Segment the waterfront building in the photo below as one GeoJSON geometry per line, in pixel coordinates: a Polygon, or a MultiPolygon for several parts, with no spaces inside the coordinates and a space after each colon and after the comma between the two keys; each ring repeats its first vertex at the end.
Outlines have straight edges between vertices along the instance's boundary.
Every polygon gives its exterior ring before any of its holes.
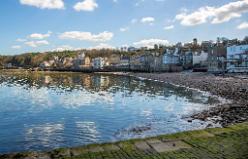
{"type": "Polygon", "coordinates": [[[175,65],[180,64],[180,57],[178,53],[178,48],[174,49],[176,50],[172,49],[167,49],[163,56],[163,64],[168,65],[173,64],[175,65]]]}
{"type": "Polygon", "coordinates": [[[40,67],[43,69],[50,68],[54,66],[55,62],[54,60],[48,60],[50,61],[45,61],[40,64],[40,67]]]}
{"type": "Polygon", "coordinates": [[[59,68],[76,69],[78,69],[80,64],[79,65],[79,61],[77,59],[75,60],[74,58],[70,57],[65,57],[67,58],[62,58],[61,61],[57,61],[58,66],[59,64],[59,68]]]}
{"type": "Polygon", "coordinates": [[[120,63],[121,59],[121,58],[120,54],[111,54],[107,61],[109,66],[116,66],[120,63]]]}
{"type": "Polygon", "coordinates": [[[212,47],[213,49],[213,42],[211,41],[202,41],[201,45],[201,49],[205,52],[209,52],[211,49],[212,47]]]}
{"type": "Polygon", "coordinates": [[[248,46],[247,44],[245,45],[235,45],[227,47],[227,71],[230,72],[248,72],[248,46]]]}
{"type": "Polygon", "coordinates": [[[117,65],[122,66],[129,66],[130,64],[130,57],[126,56],[121,56],[120,63],[117,65]]]}
{"type": "Polygon", "coordinates": [[[208,53],[203,51],[198,52],[197,50],[197,52],[193,52],[193,66],[196,67],[202,67],[207,66],[208,53]]]}
{"type": "Polygon", "coordinates": [[[162,71],[161,64],[162,66],[162,56],[163,58],[162,54],[161,54],[157,51],[154,50],[156,49],[150,51],[146,51],[145,55],[144,53],[144,61],[145,71],[152,72],[158,72],[162,71]]]}
{"type": "Polygon", "coordinates": [[[93,58],[92,63],[93,70],[94,69],[103,69],[105,65],[105,59],[102,57],[95,57],[97,58],[93,58]]]}
{"type": "Polygon", "coordinates": [[[130,69],[133,71],[143,71],[145,67],[145,56],[143,55],[135,55],[131,57],[130,60],[130,69]]]}
{"type": "Polygon", "coordinates": [[[218,73],[225,72],[226,68],[226,62],[227,52],[226,48],[223,44],[219,44],[215,46],[210,50],[210,51],[208,55],[208,70],[209,72],[218,73]]]}
{"type": "Polygon", "coordinates": [[[85,68],[91,67],[92,63],[91,65],[91,58],[88,56],[87,55],[84,59],[84,66],[82,67],[87,67],[85,68]]]}
{"type": "Polygon", "coordinates": [[[4,68],[5,68],[9,69],[13,67],[12,63],[6,63],[8,64],[4,64],[4,68]]]}
{"type": "Polygon", "coordinates": [[[127,51],[128,49],[128,52],[132,52],[137,51],[137,48],[133,47],[128,47],[127,51]]]}
{"type": "Polygon", "coordinates": [[[180,54],[181,50],[178,48],[167,48],[164,53],[162,57],[162,71],[169,72],[178,72],[183,70],[183,68],[180,61],[180,54]]]}
{"type": "Polygon", "coordinates": [[[180,62],[185,70],[190,69],[193,67],[193,54],[191,50],[186,48],[184,48],[181,50],[180,57],[180,62]]]}

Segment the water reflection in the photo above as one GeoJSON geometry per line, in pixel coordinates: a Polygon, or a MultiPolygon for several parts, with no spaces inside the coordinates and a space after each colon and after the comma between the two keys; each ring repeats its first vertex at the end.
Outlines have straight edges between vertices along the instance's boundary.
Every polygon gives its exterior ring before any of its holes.
{"type": "Polygon", "coordinates": [[[196,111],[200,111],[220,102],[218,98],[196,91],[170,85],[144,80],[139,80],[129,77],[125,77],[105,75],[70,73],[40,73],[0,72],[0,132],[0,152],[8,152],[30,150],[46,150],[59,147],[77,146],[92,143],[115,141],[130,138],[143,137],[194,129],[204,128],[208,123],[197,121],[190,123],[181,118],[182,116],[191,114],[196,111]]]}
{"type": "Polygon", "coordinates": [[[95,122],[76,122],[76,124],[79,138],[81,136],[83,136],[88,135],[87,142],[96,142],[98,141],[100,137],[100,133],[97,130],[97,128],[95,122]]]}
{"type": "Polygon", "coordinates": [[[212,102],[213,98],[202,95],[195,91],[189,90],[183,88],[166,85],[166,88],[159,85],[154,85],[154,81],[141,81],[135,80],[130,77],[121,77],[113,76],[115,77],[97,75],[83,74],[54,73],[45,74],[41,73],[8,73],[6,72],[0,76],[0,84],[9,87],[22,87],[23,89],[36,91],[43,88],[47,88],[50,90],[56,91],[56,93],[60,93],[71,92],[77,90],[82,91],[86,91],[90,93],[98,93],[97,95],[104,95],[104,93],[109,93],[124,92],[126,93],[122,95],[128,96],[134,92],[139,92],[142,97],[145,93],[149,97],[154,97],[160,95],[167,98],[175,94],[179,97],[184,97],[191,102],[201,102],[208,103],[212,102]]]}
{"type": "Polygon", "coordinates": [[[50,147],[52,144],[54,148],[55,147],[58,147],[62,145],[64,141],[63,137],[60,135],[58,134],[62,134],[64,130],[64,125],[62,124],[55,124],[45,123],[47,124],[39,125],[24,125],[26,133],[25,134],[25,140],[28,141],[32,141],[34,142],[29,142],[25,145],[25,149],[27,150],[32,149],[37,147],[38,148],[39,146],[39,149],[50,147]],[[41,145],[37,146],[38,145],[33,143],[37,143],[38,141],[40,144],[41,145]]]}

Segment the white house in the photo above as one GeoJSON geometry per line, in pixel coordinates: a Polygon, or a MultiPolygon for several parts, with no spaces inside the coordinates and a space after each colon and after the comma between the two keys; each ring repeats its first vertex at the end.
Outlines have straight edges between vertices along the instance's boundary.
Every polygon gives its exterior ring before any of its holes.
{"type": "Polygon", "coordinates": [[[40,67],[43,68],[48,68],[52,67],[55,63],[55,61],[53,60],[48,60],[50,61],[45,61],[40,64],[40,67]]]}
{"type": "Polygon", "coordinates": [[[204,66],[202,65],[207,65],[208,55],[208,53],[203,51],[199,52],[194,52],[193,55],[193,66],[197,65],[204,66]]]}
{"type": "Polygon", "coordinates": [[[235,45],[227,47],[227,71],[230,72],[248,72],[248,46],[247,44],[245,45],[235,45]]]}
{"type": "Polygon", "coordinates": [[[105,59],[102,57],[97,57],[92,60],[92,65],[94,69],[103,69],[103,68],[105,65],[105,59]]]}
{"type": "Polygon", "coordinates": [[[178,55],[178,51],[177,49],[173,50],[171,50],[167,49],[165,54],[163,56],[163,64],[179,64],[180,62],[180,56],[178,55]]]}

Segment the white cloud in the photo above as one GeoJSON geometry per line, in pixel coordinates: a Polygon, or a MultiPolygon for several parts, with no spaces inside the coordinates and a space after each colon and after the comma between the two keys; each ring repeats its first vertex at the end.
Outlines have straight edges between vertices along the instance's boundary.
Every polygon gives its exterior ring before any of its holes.
{"type": "Polygon", "coordinates": [[[164,30],[169,30],[174,29],[174,25],[168,25],[170,26],[166,26],[165,25],[164,30]]]}
{"type": "Polygon", "coordinates": [[[98,9],[98,5],[95,0],[84,0],[83,2],[79,2],[74,5],[74,9],[77,11],[94,11],[97,7],[98,9]]]}
{"type": "Polygon", "coordinates": [[[67,50],[74,50],[74,48],[72,46],[68,45],[64,45],[57,47],[58,48],[51,50],[54,51],[61,52],[67,50]]]}
{"type": "Polygon", "coordinates": [[[155,19],[154,17],[144,17],[141,19],[141,23],[149,24],[152,25],[154,23],[155,19]]]}
{"type": "Polygon", "coordinates": [[[20,3],[24,5],[34,6],[35,7],[43,9],[64,9],[64,1],[62,0],[20,0],[20,3]]]}
{"type": "Polygon", "coordinates": [[[112,32],[105,31],[101,33],[97,34],[93,34],[90,32],[71,31],[70,32],[66,32],[62,33],[59,37],[61,39],[72,39],[86,41],[99,42],[103,42],[108,41],[112,39],[114,35],[112,32]]]}
{"type": "Polygon", "coordinates": [[[168,40],[158,39],[145,39],[143,40],[142,40],[138,42],[136,42],[132,43],[136,46],[140,47],[144,47],[153,48],[155,44],[168,45],[169,43],[169,41],[168,40]]]}
{"type": "Polygon", "coordinates": [[[31,41],[25,42],[25,44],[31,47],[36,47],[44,45],[49,45],[49,42],[45,40],[42,40],[38,41],[31,41]]]}
{"type": "Polygon", "coordinates": [[[248,29],[248,22],[244,22],[242,23],[236,27],[238,28],[236,29],[240,29],[240,30],[244,29],[248,29]]]}
{"type": "Polygon", "coordinates": [[[24,39],[19,38],[15,40],[18,42],[24,42],[28,40],[24,39]]]}
{"type": "Polygon", "coordinates": [[[53,33],[49,31],[47,34],[34,33],[30,35],[29,34],[29,38],[36,39],[42,39],[50,37],[50,35],[53,33]]]}
{"type": "Polygon", "coordinates": [[[213,12],[214,9],[211,7],[202,7],[204,8],[199,8],[197,11],[190,14],[188,14],[185,12],[184,12],[180,14],[176,15],[176,19],[181,21],[181,24],[187,26],[200,25],[198,24],[206,23],[210,16],[211,17],[212,17],[214,13],[213,12]]]}
{"type": "Polygon", "coordinates": [[[122,27],[124,28],[120,28],[121,33],[122,32],[125,32],[129,30],[129,27],[122,27]]]}
{"type": "Polygon", "coordinates": [[[105,43],[102,43],[96,46],[88,48],[91,49],[98,49],[96,50],[105,49],[114,49],[114,47],[110,45],[105,43]]]}
{"type": "Polygon", "coordinates": [[[199,8],[197,11],[190,13],[187,12],[189,11],[184,11],[176,16],[175,19],[180,21],[182,25],[188,26],[192,26],[201,24],[205,23],[210,22],[213,24],[217,24],[230,21],[231,19],[241,17],[243,13],[244,13],[248,12],[248,0],[239,0],[241,1],[231,2],[229,3],[219,7],[211,7],[207,6],[199,8]]]}
{"type": "Polygon", "coordinates": [[[19,45],[14,45],[10,48],[15,49],[21,49],[21,46],[19,45]]]}

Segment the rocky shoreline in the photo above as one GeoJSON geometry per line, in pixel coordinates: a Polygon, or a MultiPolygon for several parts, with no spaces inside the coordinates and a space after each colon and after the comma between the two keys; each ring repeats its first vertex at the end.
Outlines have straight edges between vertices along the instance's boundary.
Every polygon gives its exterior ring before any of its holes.
{"type": "Polygon", "coordinates": [[[160,73],[162,74],[156,73],[131,73],[128,75],[136,77],[160,81],[190,88],[198,89],[202,91],[210,92],[211,94],[216,95],[231,101],[230,103],[221,104],[208,110],[202,112],[198,114],[195,114],[190,117],[193,119],[197,119],[206,121],[210,120],[216,123],[220,124],[224,127],[228,126],[228,125],[237,123],[241,123],[248,120],[248,75],[232,75],[216,76],[212,74],[206,73],[195,73],[186,72],[182,73],[160,73]]]}

